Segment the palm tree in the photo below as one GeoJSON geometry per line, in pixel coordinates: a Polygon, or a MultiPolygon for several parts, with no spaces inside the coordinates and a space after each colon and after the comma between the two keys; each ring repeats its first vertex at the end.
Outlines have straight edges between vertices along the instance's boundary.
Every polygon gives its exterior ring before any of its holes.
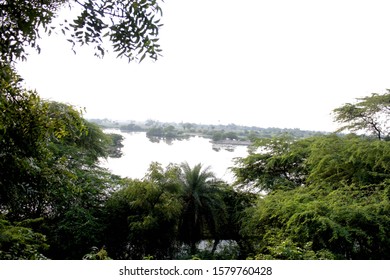
{"type": "Polygon", "coordinates": [[[180,239],[185,243],[190,245],[192,255],[196,252],[196,245],[202,238],[211,237],[215,239],[218,229],[219,223],[223,221],[225,217],[224,212],[225,208],[224,203],[220,195],[220,191],[217,187],[217,181],[214,173],[210,171],[210,167],[203,169],[201,164],[198,164],[191,168],[188,163],[183,163],[181,166],[180,182],[183,189],[182,199],[183,203],[183,209],[179,231],[180,239]]]}

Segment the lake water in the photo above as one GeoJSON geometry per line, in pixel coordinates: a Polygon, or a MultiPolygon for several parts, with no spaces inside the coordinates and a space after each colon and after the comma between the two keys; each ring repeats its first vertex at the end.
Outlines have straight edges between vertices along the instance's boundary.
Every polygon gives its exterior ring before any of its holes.
{"type": "Polygon", "coordinates": [[[145,175],[151,162],[155,161],[161,163],[164,168],[170,163],[175,163],[179,164],[186,161],[192,166],[202,162],[203,167],[211,166],[211,170],[215,173],[217,177],[228,182],[232,182],[234,178],[233,174],[228,169],[234,165],[233,159],[237,157],[244,157],[248,155],[247,146],[235,146],[232,152],[222,148],[217,151],[209,139],[197,136],[182,140],[174,140],[169,143],[163,141],[157,142],[151,142],[146,136],[146,132],[126,133],[122,133],[118,130],[106,130],[105,132],[120,134],[124,136],[122,151],[124,155],[120,158],[109,158],[102,162],[102,166],[106,167],[113,173],[125,177],[136,179],[142,179],[145,175]]]}

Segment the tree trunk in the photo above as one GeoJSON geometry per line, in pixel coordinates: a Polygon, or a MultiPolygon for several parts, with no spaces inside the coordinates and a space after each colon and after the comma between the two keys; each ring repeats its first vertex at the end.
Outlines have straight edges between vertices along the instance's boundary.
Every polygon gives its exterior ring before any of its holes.
{"type": "Polygon", "coordinates": [[[215,252],[220,241],[219,239],[215,239],[213,245],[213,247],[211,253],[213,256],[215,252]]]}

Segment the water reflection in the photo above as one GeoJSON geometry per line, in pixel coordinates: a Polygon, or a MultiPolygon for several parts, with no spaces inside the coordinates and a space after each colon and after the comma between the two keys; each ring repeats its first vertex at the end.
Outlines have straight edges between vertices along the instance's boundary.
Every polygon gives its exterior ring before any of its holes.
{"type": "Polygon", "coordinates": [[[152,139],[147,137],[145,132],[122,133],[118,130],[111,130],[106,132],[122,134],[124,138],[123,143],[124,147],[122,148],[123,156],[120,158],[110,158],[106,161],[102,162],[103,166],[108,168],[115,174],[126,177],[142,179],[145,175],[151,162],[155,161],[161,163],[164,167],[170,163],[179,164],[186,161],[192,166],[201,162],[204,166],[211,166],[213,172],[221,179],[230,182],[234,181],[233,175],[228,168],[234,166],[233,159],[237,157],[244,157],[248,155],[247,146],[239,146],[225,147],[212,144],[209,139],[197,136],[190,137],[185,139],[152,139]]]}
{"type": "Polygon", "coordinates": [[[230,152],[234,152],[237,146],[238,145],[221,144],[217,143],[213,143],[212,145],[212,149],[217,152],[220,152],[218,151],[224,150],[230,152]]]}
{"type": "Polygon", "coordinates": [[[190,138],[189,136],[175,137],[164,137],[150,136],[146,135],[147,139],[151,142],[154,143],[158,143],[163,142],[169,145],[171,145],[176,141],[188,140],[190,138]]]}

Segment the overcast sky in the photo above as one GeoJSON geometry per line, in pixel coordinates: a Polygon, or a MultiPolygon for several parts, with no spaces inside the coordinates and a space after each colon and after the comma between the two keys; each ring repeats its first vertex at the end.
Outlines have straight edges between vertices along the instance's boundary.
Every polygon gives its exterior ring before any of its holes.
{"type": "Polygon", "coordinates": [[[383,94],[390,85],[390,2],[374,0],[365,1],[268,0],[166,0],[162,7],[164,12],[161,32],[162,58],[155,62],[146,60],[141,63],[127,63],[126,59],[115,59],[115,54],[98,60],[89,49],[79,49],[75,56],[63,35],[45,37],[40,43],[42,51],[39,55],[32,52],[26,63],[19,63],[18,68],[28,88],[36,89],[42,98],[65,102],[87,108],[86,118],[105,118],[125,120],[141,120],[152,119],[166,121],[224,124],[232,123],[265,127],[297,128],[314,130],[331,131],[336,128],[331,115],[332,109],[374,92],[383,94]]]}

